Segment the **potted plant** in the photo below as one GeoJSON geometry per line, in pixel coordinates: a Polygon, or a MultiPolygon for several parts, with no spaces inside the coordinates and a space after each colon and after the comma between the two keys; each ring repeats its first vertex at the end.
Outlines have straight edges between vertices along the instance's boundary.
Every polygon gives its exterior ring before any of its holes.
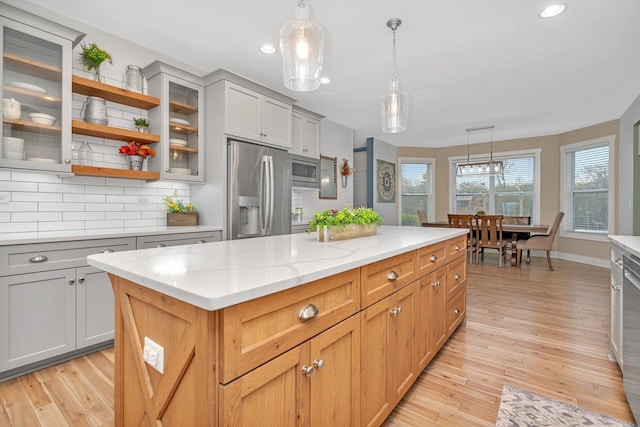
{"type": "Polygon", "coordinates": [[[97,46],[98,45],[94,42],[87,45],[83,43],[81,46],[80,59],[82,64],[86,70],[93,72],[94,80],[101,81],[100,71],[100,67],[103,62],[106,61],[112,64],[112,56],[106,51],[97,46]]]}
{"type": "Polygon", "coordinates": [[[156,152],[154,149],[145,144],[139,143],[131,139],[127,145],[122,145],[119,149],[119,154],[123,154],[128,156],[130,169],[140,171],[142,170],[143,162],[148,156],[155,156],[156,152]]]}
{"type": "Polygon", "coordinates": [[[147,118],[142,117],[140,118],[133,118],[134,123],[138,131],[139,132],[144,133],[148,133],[148,128],[149,130],[150,123],[147,118]]]}
{"type": "Polygon", "coordinates": [[[308,233],[312,231],[318,231],[318,240],[323,241],[351,239],[349,238],[368,236],[376,234],[378,225],[382,222],[383,218],[376,211],[371,208],[362,207],[352,208],[347,204],[342,210],[325,210],[322,212],[316,212],[309,224],[308,233]]]}
{"type": "Polygon", "coordinates": [[[177,190],[174,190],[173,194],[169,196],[165,196],[163,199],[167,207],[167,226],[189,226],[198,224],[198,214],[197,209],[193,206],[191,202],[186,203],[182,200],[177,198],[177,190]]]}

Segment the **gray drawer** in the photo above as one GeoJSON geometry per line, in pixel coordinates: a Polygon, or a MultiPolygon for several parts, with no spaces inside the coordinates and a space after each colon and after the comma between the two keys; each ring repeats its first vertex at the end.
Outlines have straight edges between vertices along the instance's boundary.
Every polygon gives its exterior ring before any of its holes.
{"type": "Polygon", "coordinates": [[[192,244],[198,244],[219,241],[221,240],[221,231],[214,231],[212,232],[182,233],[178,234],[173,234],[157,235],[137,237],[137,249],[142,249],[160,247],[176,246],[192,244]]]}
{"type": "Polygon", "coordinates": [[[0,247],[0,276],[46,271],[64,268],[78,267],[87,265],[86,260],[87,255],[100,253],[106,251],[122,251],[135,249],[135,238],[127,238],[88,240],[48,243],[27,244],[6,246],[0,247]]]}

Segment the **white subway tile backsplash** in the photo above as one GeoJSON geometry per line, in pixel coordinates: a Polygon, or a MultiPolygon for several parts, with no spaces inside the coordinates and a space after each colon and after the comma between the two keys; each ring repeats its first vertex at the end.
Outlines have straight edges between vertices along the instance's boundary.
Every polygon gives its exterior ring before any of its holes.
{"type": "Polygon", "coordinates": [[[122,204],[126,203],[135,204],[140,203],[139,200],[139,196],[131,195],[107,195],[106,198],[106,203],[118,203],[122,204]]]}
{"type": "Polygon", "coordinates": [[[17,213],[11,213],[11,221],[15,223],[24,222],[30,222],[53,221],[62,221],[63,216],[61,212],[21,212],[17,213]]]}
{"type": "Polygon", "coordinates": [[[106,220],[138,220],[142,219],[140,211],[132,211],[130,212],[106,212],[106,220]]]}
{"type": "Polygon", "coordinates": [[[100,211],[92,212],[86,212],[82,211],[80,212],[63,212],[63,221],[87,221],[96,220],[96,221],[105,219],[105,212],[100,211]]]}
{"type": "Polygon", "coordinates": [[[164,224],[160,224],[155,220],[151,219],[147,219],[145,220],[135,220],[131,221],[127,220],[125,223],[125,228],[129,228],[150,227],[160,225],[166,225],[166,223],[164,224]]]}
{"type": "Polygon", "coordinates": [[[38,191],[38,184],[32,182],[10,181],[5,181],[2,185],[3,191],[38,191]]]}
{"type": "Polygon", "coordinates": [[[24,201],[25,202],[62,202],[62,193],[49,193],[27,192],[12,192],[12,202],[24,201]]]}
{"type": "Polygon", "coordinates": [[[11,181],[29,182],[34,184],[47,182],[52,183],[61,183],[63,180],[54,174],[42,173],[35,171],[11,171],[11,181]]]}
{"type": "Polygon", "coordinates": [[[122,187],[110,187],[106,186],[102,187],[96,186],[87,186],[86,185],[85,190],[87,194],[124,194],[124,188],[122,187]]]}
{"type": "Polygon", "coordinates": [[[63,179],[63,184],[84,185],[100,185],[105,186],[105,178],[103,177],[76,176],[72,177],[67,177],[63,179]]]}
{"type": "Polygon", "coordinates": [[[84,229],[84,221],[65,221],[61,222],[41,222],[37,223],[38,225],[38,231],[50,231],[73,230],[80,230],[84,229]]]}
{"type": "Polygon", "coordinates": [[[137,195],[154,196],[158,194],[157,190],[155,188],[141,187],[139,188],[125,188],[125,194],[128,195],[137,195]]]}
{"type": "Polygon", "coordinates": [[[40,183],[37,186],[37,191],[42,192],[68,193],[84,193],[84,188],[82,185],[64,184],[40,183]]]}
{"type": "Polygon", "coordinates": [[[38,204],[38,211],[43,212],[53,212],[58,211],[62,212],[73,211],[85,211],[85,203],[54,203],[42,202],[38,204]]]}
{"type": "Polygon", "coordinates": [[[5,233],[28,232],[34,232],[38,231],[38,222],[26,223],[19,223],[7,222],[5,223],[0,223],[0,233],[5,233]]]}
{"type": "MultiPolygon", "coordinates": [[[[7,181],[9,180],[11,176],[11,172],[9,171],[4,170],[0,171],[0,181],[7,181]]],[[[0,183],[1,186],[3,184],[1,183],[0,183]]]]}
{"type": "Polygon", "coordinates": [[[106,181],[106,185],[109,186],[125,187],[129,188],[142,187],[144,181],[129,179],[111,178],[107,178],[106,181]]]}
{"type": "Polygon", "coordinates": [[[12,201],[7,204],[0,204],[0,212],[34,212],[38,211],[38,203],[32,202],[16,202],[12,201]]]}
{"type": "Polygon", "coordinates": [[[79,203],[105,203],[107,196],[103,195],[84,194],[72,193],[68,193],[63,195],[63,201],[66,203],[78,202],[79,203]]]}
{"type": "Polygon", "coordinates": [[[113,212],[114,211],[123,211],[125,205],[121,203],[87,203],[85,206],[86,211],[90,212],[93,211],[113,212]]]}
{"type": "Polygon", "coordinates": [[[107,220],[103,221],[85,221],[85,229],[96,229],[117,228],[122,228],[125,226],[125,222],[122,220],[107,220]]]}

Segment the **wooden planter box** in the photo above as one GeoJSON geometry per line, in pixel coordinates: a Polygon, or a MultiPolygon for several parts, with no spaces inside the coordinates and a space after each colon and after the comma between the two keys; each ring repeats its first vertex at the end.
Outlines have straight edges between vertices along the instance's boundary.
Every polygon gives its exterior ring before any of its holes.
{"type": "Polygon", "coordinates": [[[361,224],[348,224],[343,228],[335,226],[318,227],[318,241],[343,240],[374,235],[377,233],[377,224],[371,224],[363,225],[361,224]]]}
{"type": "Polygon", "coordinates": [[[193,226],[198,225],[198,213],[167,213],[167,226],[193,226]]]}

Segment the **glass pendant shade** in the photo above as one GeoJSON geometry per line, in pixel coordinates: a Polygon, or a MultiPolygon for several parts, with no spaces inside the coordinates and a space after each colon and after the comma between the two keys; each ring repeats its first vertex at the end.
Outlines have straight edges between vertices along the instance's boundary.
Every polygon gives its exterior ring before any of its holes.
{"type": "Polygon", "coordinates": [[[320,78],[322,71],[325,35],[322,26],[308,19],[308,9],[304,1],[300,0],[297,5],[295,19],[284,24],[280,31],[280,49],[282,56],[284,83],[285,87],[295,91],[312,91],[320,87],[320,78]]]}
{"type": "Polygon", "coordinates": [[[383,132],[390,133],[397,133],[406,131],[408,111],[408,95],[399,88],[399,80],[393,78],[390,82],[389,91],[381,97],[381,102],[380,106],[381,110],[382,128],[383,132]]]}

